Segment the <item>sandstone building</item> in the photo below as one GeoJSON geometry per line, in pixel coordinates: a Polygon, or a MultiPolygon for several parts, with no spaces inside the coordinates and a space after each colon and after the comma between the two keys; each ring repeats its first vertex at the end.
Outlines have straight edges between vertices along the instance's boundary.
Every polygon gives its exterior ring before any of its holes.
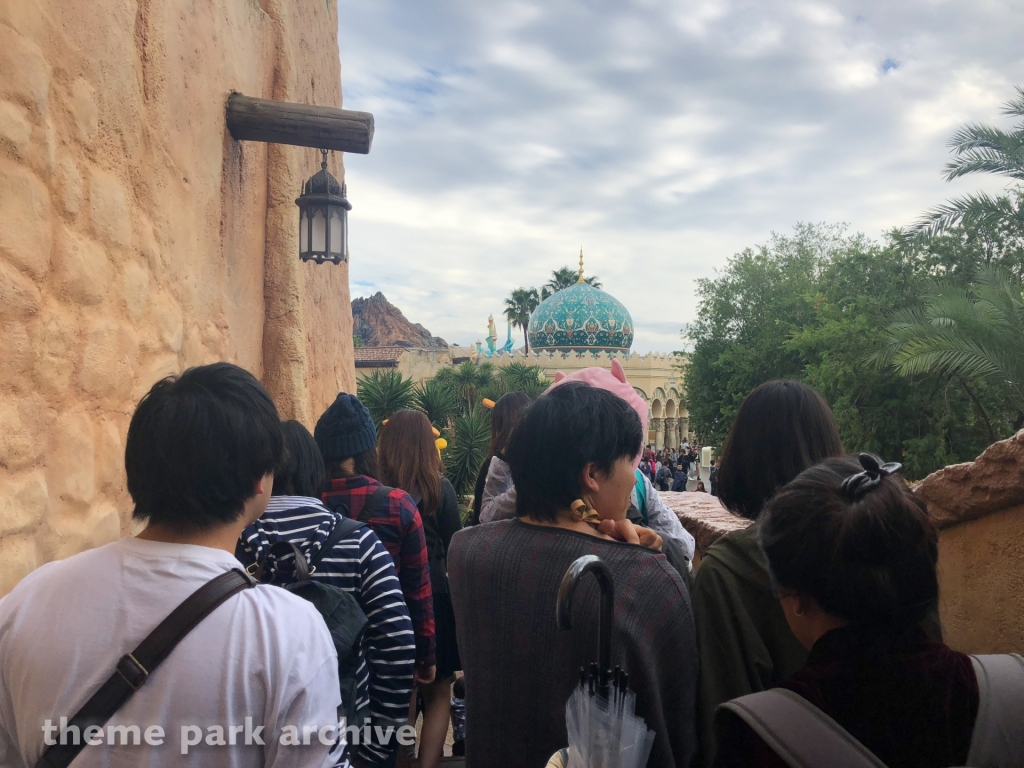
{"type": "MultiPolygon", "coordinates": [[[[225,126],[225,102],[233,91],[256,97],[340,108],[342,99],[335,1],[298,3],[287,0],[132,1],[0,0],[0,361],[0,597],[34,567],[130,533],[130,503],[123,476],[123,444],[134,403],[157,379],[196,364],[228,359],[254,372],[271,390],[283,415],[311,423],[339,389],[355,389],[347,265],[302,264],[297,257],[298,221],[294,198],[320,163],[317,150],[232,140],[225,126]]],[[[342,177],[340,157],[333,155],[332,171],[342,177]]]]}

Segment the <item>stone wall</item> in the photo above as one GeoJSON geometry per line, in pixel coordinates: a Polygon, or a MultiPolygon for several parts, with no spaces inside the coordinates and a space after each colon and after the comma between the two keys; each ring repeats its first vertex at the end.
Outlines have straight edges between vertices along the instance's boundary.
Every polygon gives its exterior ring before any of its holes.
{"type": "Polygon", "coordinates": [[[926,502],[930,516],[939,528],[939,561],[940,609],[946,641],[956,649],[972,653],[1024,653],[1024,430],[1012,438],[995,443],[973,462],[950,466],[932,474],[915,487],[915,493],[926,502]]]}
{"type": "MultiPolygon", "coordinates": [[[[301,264],[297,257],[296,197],[303,179],[317,170],[317,151],[232,141],[225,128],[224,105],[231,90],[265,98],[341,106],[335,3],[278,0],[97,0],[85,4],[55,0],[0,0],[0,596],[34,567],[130,533],[130,507],[123,476],[123,444],[134,403],[157,379],[196,364],[228,359],[250,369],[269,386],[283,415],[311,423],[339,389],[354,390],[347,266],[301,264]]],[[[341,178],[340,158],[334,156],[331,169],[341,178]]]]}

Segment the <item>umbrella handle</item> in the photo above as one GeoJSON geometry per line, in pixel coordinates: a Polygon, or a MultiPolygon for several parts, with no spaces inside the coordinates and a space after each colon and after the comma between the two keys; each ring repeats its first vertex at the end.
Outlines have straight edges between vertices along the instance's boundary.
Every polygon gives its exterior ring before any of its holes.
{"type": "Polygon", "coordinates": [[[605,698],[609,697],[611,669],[610,650],[612,618],[614,599],[614,580],[610,569],[597,555],[585,555],[574,561],[564,575],[559,588],[556,604],[556,618],[559,629],[570,630],[572,626],[571,616],[573,596],[580,580],[588,572],[593,573],[597,579],[601,592],[601,605],[599,629],[599,669],[598,690],[605,698]]]}

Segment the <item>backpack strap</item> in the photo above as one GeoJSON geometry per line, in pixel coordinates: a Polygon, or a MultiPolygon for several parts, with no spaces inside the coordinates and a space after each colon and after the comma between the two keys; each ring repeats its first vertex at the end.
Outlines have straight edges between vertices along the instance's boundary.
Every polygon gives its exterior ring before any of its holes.
{"type": "Polygon", "coordinates": [[[375,511],[394,489],[390,487],[382,485],[371,494],[368,498],[357,518],[360,522],[368,523],[370,515],[375,511]]]}
{"type": "MultiPolygon", "coordinates": [[[[127,700],[144,685],[150,675],[167,657],[184,637],[216,608],[235,594],[255,585],[255,580],[239,568],[224,573],[209,581],[193,593],[167,616],[133,651],[119,658],[113,673],[71,719],[69,727],[76,726],[82,733],[87,726],[103,726],[127,700]]],[[[86,745],[84,739],[75,743],[49,745],[36,764],[36,768],[66,768],[86,745]]]]}
{"type": "Polygon", "coordinates": [[[1018,764],[1024,754],[1024,721],[1020,718],[1024,709],[1024,658],[1017,654],[971,655],[979,689],[979,706],[966,765],[978,768],[990,768],[1018,764]]]}
{"type": "Polygon", "coordinates": [[[740,697],[721,705],[717,711],[727,710],[738,716],[791,768],[886,768],[881,761],[832,718],[799,695],[789,690],[777,688],[740,697]]]}
{"type": "Polygon", "coordinates": [[[315,571],[317,566],[326,554],[340,541],[346,538],[357,530],[366,526],[363,521],[345,517],[338,517],[335,526],[316,554],[308,561],[310,575],[315,571]]]}

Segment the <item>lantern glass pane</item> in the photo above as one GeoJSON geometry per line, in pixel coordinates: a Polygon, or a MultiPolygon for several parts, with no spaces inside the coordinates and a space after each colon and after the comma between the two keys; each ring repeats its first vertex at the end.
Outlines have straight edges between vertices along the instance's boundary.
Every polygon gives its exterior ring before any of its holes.
{"type": "Polygon", "coordinates": [[[341,214],[343,223],[342,234],[343,241],[342,246],[343,248],[342,253],[347,260],[349,252],[348,243],[347,218],[347,211],[343,209],[341,214]]]}
{"type": "Polygon", "coordinates": [[[318,210],[313,214],[312,223],[312,251],[321,253],[326,251],[325,241],[326,233],[326,221],[323,210],[318,210]]]}
{"type": "Polygon", "coordinates": [[[341,217],[336,209],[331,212],[330,229],[330,252],[335,255],[343,255],[342,244],[342,235],[343,231],[341,217]]]}
{"type": "Polygon", "coordinates": [[[303,209],[300,219],[300,244],[300,254],[304,254],[308,252],[308,219],[306,211],[303,209]]]}

